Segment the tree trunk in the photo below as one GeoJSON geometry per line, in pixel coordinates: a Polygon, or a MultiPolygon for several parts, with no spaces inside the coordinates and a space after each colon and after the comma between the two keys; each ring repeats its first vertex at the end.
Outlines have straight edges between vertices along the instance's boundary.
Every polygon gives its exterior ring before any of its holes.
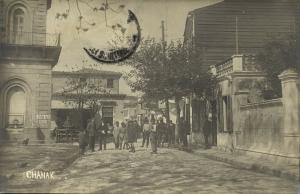
{"type": "Polygon", "coordinates": [[[169,107],[169,100],[168,102],[169,98],[166,97],[165,99],[166,111],[166,122],[169,123],[170,121],[169,107]]]}
{"type": "Polygon", "coordinates": [[[180,111],[180,106],[179,101],[180,103],[180,99],[179,97],[175,97],[176,114],[176,120],[175,135],[175,142],[178,143],[179,143],[179,136],[180,132],[179,134],[180,130],[179,125],[180,118],[180,114],[181,110],[180,111]]]}
{"type": "Polygon", "coordinates": [[[83,102],[81,101],[79,106],[80,106],[79,112],[80,118],[79,117],[80,121],[80,129],[83,129],[84,128],[83,123],[83,117],[84,111],[83,106],[83,102]]]}

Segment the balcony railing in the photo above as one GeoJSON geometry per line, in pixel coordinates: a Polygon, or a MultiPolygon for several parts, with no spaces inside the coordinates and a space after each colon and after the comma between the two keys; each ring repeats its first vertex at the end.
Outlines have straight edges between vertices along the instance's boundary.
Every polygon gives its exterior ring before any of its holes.
{"type": "Polygon", "coordinates": [[[234,72],[257,72],[261,70],[255,59],[255,55],[251,55],[249,54],[247,55],[235,55],[228,59],[212,67],[213,68],[212,71],[215,72],[215,73],[218,78],[229,75],[230,74],[234,72]]]}
{"type": "Polygon", "coordinates": [[[31,32],[24,32],[20,31],[14,32],[15,31],[10,31],[8,32],[0,32],[0,42],[1,44],[18,45],[24,45],[43,46],[60,46],[60,34],[39,33],[31,32]]]}
{"type": "Polygon", "coordinates": [[[8,126],[14,128],[22,128],[24,125],[24,114],[9,114],[8,117],[8,126]]]}

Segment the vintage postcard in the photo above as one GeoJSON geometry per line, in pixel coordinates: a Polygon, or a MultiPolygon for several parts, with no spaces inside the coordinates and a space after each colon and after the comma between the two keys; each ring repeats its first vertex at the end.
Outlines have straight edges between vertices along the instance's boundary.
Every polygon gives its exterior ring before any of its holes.
{"type": "Polygon", "coordinates": [[[222,194],[243,193],[259,194],[300,193],[300,4],[299,0],[97,0],[0,0],[0,193],[201,193],[205,194],[218,193],[222,194]]]}

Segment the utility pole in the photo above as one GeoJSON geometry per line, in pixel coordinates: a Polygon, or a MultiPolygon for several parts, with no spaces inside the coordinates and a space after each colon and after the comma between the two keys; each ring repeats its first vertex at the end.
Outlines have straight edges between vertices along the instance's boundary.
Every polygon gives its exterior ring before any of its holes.
{"type": "Polygon", "coordinates": [[[238,16],[236,16],[235,21],[235,32],[236,46],[236,53],[238,56],[239,52],[239,39],[238,24],[238,16]]]}
{"type": "MultiPolygon", "coordinates": [[[[165,24],[163,19],[161,22],[162,38],[162,44],[163,56],[163,60],[162,67],[164,74],[164,76],[168,76],[166,74],[165,60],[166,62],[166,49],[165,32],[165,24]]],[[[170,120],[169,111],[169,99],[166,95],[165,99],[165,103],[166,117],[166,121],[168,124],[170,120]]]]}
{"type": "Polygon", "coordinates": [[[162,41],[163,53],[165,56],[165,31],[164,20],[162,20],[161,23],[162,37],[162,41]]]}

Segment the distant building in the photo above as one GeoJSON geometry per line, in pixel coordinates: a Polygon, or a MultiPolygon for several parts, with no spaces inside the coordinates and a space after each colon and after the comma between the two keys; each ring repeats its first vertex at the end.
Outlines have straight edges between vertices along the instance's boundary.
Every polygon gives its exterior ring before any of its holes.
{"type": "Polygon", "coordinates": [[[51,6],[51,0],[0,0],[0,95],[0,127],[1,132],[6,129],[11,139],[29,137],[36,140],[37,134],[44,133],[50,127],[51,101],[52,68],[57,64],[61,49],[60,42],[58,34],[46,34],[46,23],[47,11],[51,6]]]}
{"type": "MultiPolygon", "coordinates": [[[[56,121],[59,127],[63,127],[62,124],[66,120],[67,116],[71,117],[73,123],[77,128],[76,124],[77,120],[74,110],[76,108],[76,104],[70,104],[66,102],[73,101],[74,95],[86,95],[87,98],[96,96],[98,104],[101,104],[100,114],[102,115],[104,121],[112,124],[116,121],[120,122],[125,120],[127,116],[124,111],[124,107],[126,110],[128,104],[133,104],[137,103],[137,98],[125,95],[119,93],[119,80],[122,75],[123,74],[115,72],[109,71],[102,71],[94,69],[85,68],[78,71],[70,72],[53,71],[52,84],[53,91],[51,105],[52,119],[56,121]],[[69,82],[77,79],[85,84],[89,82],[93,82],[97,88],[102,88],[103,92],[93,92],[83,91],[83,93],[79,93],[73,89],[69,90],[71,86],[69,82]]],[[[85,128],[87,119],[93,116],[89,106],[84,106],[85,111],[83,121],[85,128]]]]}

